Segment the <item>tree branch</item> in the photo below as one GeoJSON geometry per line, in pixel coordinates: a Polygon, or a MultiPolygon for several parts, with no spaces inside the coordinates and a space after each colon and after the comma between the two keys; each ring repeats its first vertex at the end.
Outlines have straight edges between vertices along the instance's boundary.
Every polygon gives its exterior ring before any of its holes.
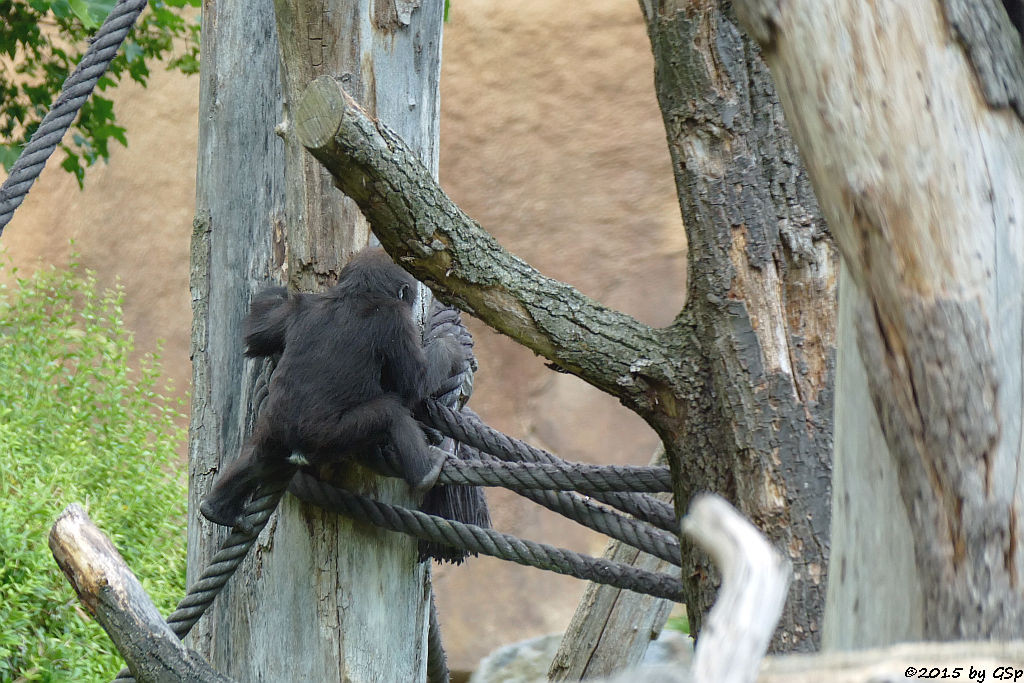
{"type": "Polygon", "coordinates": [[[140,584],[109,539],[96,527],[79,505],[71,504],[63,511],[54,524],[49,535],[49,545],[56,561],[74,588],[81,602],[106,631],[140,683],[175,683],[181,681],[196,681],[200,683],[231,683],[229,679],[215,671],[196,653],[186,648],[165,622],[140,584]]]}
{"type": "Polygon", "coordinates": [[[336,185],[359,205],[385,249],[441,299],[454,304],[584,380],[617,397],[642,415],[665,411],[664,404],[674,405],[672,387],[678,387],[679,327],[659,331],[627,315],[605,307],[565,284],[545,276],[505,250],[442,191],[428,170],[396,135],[366,115],[335,79],[321,76],[310,84],[297,104],[295,127],[301,143],[333,174],[336,185]]]}

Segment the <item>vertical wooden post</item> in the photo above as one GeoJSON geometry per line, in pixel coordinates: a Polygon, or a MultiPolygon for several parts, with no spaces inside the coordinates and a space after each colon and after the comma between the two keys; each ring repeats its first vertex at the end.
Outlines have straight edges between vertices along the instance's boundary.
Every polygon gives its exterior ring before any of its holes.
{"type": "MultiPolygon", "coordinates": [[[[242,360],[239,326],[253,291],[276,281],[299,290],[319,290],[331,284],[348,258],[366,244],[370,234],[358,209],[334,187],[329,177],[291,136],[290,106],[311,79],[326,73],[340,80],[349,92],[419,151],[425,165],[437,171],[440,57],[443,0],[369,2],[365,0],[305,0],[276,3],[276,17],[269,1],[232,7],[233,3],[205,3],[199,185],[193,267],[195,311],[192,461],[192,510],[211,485],[219,463],[235,457],[256,411],[251,391],[264,365],[242,360]]],[[[415,541],[318,511],[286,495],[256,547],[216,604],[192,645],[209,656],[217,668],[240,680],[308,681],[423,680],[430,572],[417,561],[415,541]]],[[[343,474],[345,486],[389,502],[410,503],[404,484],[354,470],[343,474]]],[[[208,525],[194,516],[190,536],[190,577],[211,553],[208,525]]]]}

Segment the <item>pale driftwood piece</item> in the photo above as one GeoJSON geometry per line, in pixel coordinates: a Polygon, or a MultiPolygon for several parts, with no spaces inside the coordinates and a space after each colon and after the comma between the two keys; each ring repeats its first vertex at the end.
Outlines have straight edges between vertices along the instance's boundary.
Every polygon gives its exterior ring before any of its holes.
{"type": "Polygon", "coordinates": [[[78,595],[81,602],[106,631],[140,683],[177,683],[181,681],[196,681],[202,683],[229,683],[229,679],[212,669],[202,657],[185,647],[167,625],[140,584],[108,537],[99,530],[79,505],[71,504],[63,511],[54,524],[49,535],[49,545],[55,559],[78,595]]]}
{"type": "Polygon", "coordinates": [[[922,628],[914,637],[939,640],[1017,638],[1024,636],[1024,598],[1018,581],[1024,564],[1024,505],[1022,406],[1024,395],[1024,209],[1024,125],[1011,103],[1019,98],[1020,42],[998,1],[838,0],[744,0],[733,3],[746,28],[759,40],[822,207],[843,254],[850,285],[840,294],[845,308],[841,356],[857,354],[864,372],[860,386],[836,386],[836,437],[844,488],[836,488],[834,529],[856,524],[882,530],[885,544],[873,546],[870,532],[838,536],[837,541],[861,546],[835,549],[827,618],[832,646],[848,648],[872,644],[873,634],[888,628],[886,613],[909,614],[900,628],[922,628]],[[851,562],[902,548],[901,564],[913,557],[913,576],[843,571],[851,562]],[[1005,73],[1003,97],[990,87],[994,51],[1016,49],[1015,70],[1005,73]],[[898,490],[909,524],[890,522],[891,501],[860,510],[844,501],[894,494],[898,490]],[[865,411],[873,411],[888,449],[880,453],[856,430],[865,411]],[[989,25],[987,47],[976,44],[977,28],[989,25]],[[895,479],[898,488],[871,486],[883,478],[895,479]],[[920,586],[920,593],[900,590],[907,585],[920,586]]]}
{"type": "MultiPolygon", "coordinates": [[[[589,583],[555,654],[548,673],[549,681],[572,681],[604,676],[635,666],[641,661],[651,641],[658,636],[665,623],[674,604],[670,601],[595,583],[589,583]]],[[[620,541],[613,540],[606,546],[604,557],[646,570],[658,572],[679,571],[669,564],[620,541]]],[[[651,464],[665,464],[664,447],[658,447],[651,460],[651,464]]],[[[671,501],[671,494],[657,494],[658,499],[671,501]]]]}
{"type": "Polygon", "coordinates": [[[692,671],[694,683],[748,683],[754,681],[783,608],[791,574],[790,563],[773,548],[759,531],[722,498],[712,494],[701,494],[695,498],[682,524],[682,532],[709,554],[722,574],[722,587],[697,641],[692,671]]]}

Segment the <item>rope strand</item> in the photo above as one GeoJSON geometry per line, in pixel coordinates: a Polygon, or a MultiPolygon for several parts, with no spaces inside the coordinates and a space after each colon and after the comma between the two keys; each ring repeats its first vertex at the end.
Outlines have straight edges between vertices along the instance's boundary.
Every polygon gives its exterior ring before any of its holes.
{"type": "Polygon", "coordinates": [[[61,92],[12,167],[9,176],[0,188],[0,236],[43,169],[46,163],[92,92],[99,78],[103,76],[124,39],[147,4],[147,0],[119,0],[95,35],[80,63],[63,84],[61,92]]]}
{"type": "MultiPolygon", "coordinates": [[[[513,439],[483,423],[468,411],[456,412],[434,401],[428,400],[423,403],[423,416],[429,425],[450,437],[503,460],[540,463],[557,463],[564,462],[555,455],[524,442],[513,439]]],[[[678,524],[673,506],[643,494],[627,494],[611,492],[592,493],[592,497],[673,534],[678,533],[678,524]]]]}
{"type": "Polygon", "coordinates": [[[621,563],[590,557],[545,544],[528,541],[500,532],[425,514],[421,512],[379,502],[324,483],[301,470],[292,480],[288,490],[304,501],[394,531],[402,532],[419,538],[470,549],[474,552],[514,562],[679,602],[683,595],[682,581],[672,576],[649,572],[621,563]]]}

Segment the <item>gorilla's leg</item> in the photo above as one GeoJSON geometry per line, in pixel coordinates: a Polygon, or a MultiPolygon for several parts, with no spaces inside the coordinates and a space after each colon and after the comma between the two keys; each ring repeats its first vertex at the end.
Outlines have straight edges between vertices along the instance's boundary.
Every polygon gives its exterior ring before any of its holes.
{"type": "Polygon", "coordinates": [[[254,430],[238,457],[224,468],[210,493],[201,504],[200,510],[204,517],[217,524],[245,529],[249,527],[243,514],[245,505],[261,484],[270,481],[279,481],[291,477],[297,468],[287,460],[291,451],[273,436],[271,418],[265,411],[260,417],[254,430]]]}
{"type": "Polygon", "coordinates": [[[348,410],[335,423],[318,425],[319,432],[311,435],[307,434],[304,440],[311,444],[316,458],[337,457],[356,448],[375,443],[390,445],[397,457],[402,476],[413,489],[419,491],[429,489],[435,481],[443,463],[443,457],[434,457],[429,450],[421,428],[396,395],[387,394],[348,410]]]}

